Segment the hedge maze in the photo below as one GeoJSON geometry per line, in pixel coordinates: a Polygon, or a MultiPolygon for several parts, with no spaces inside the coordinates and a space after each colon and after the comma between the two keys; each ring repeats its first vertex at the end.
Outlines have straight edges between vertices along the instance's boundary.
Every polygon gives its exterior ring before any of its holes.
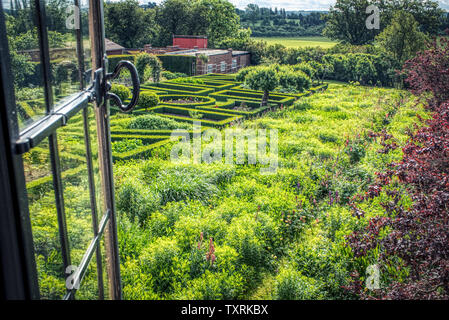
{"type": "MultiPolygon", "coordinates": [[[[213,74],[208,74],[189,78],[195,80],[191,83],[182,83],[172,80],[141,86],[141,92],[152,92],[158,95],[160,102],[156,107],[148,108],[140,107],[125,115],[121,114],[115,106],[111,105],[111,141],[113,149],[113,160],[116,161],[147,157],[153,154],[155,149],[173,142],[170,138],[173,129],[179,128],[185,129],[192,135],[193,121],[201,123],[201,130],[205,130],[210,127],[222,128],[242,120],[259,116],[269,110],[274,110],[279,107],[292,105],[299,98],[327,88],[326,84],[313,87],[309,91],[299,94],[291,94],[274,92],[270,94],[267,106],[261,107],[262,92],[243,88],[241,83],[237,82],[233,75],[213,74]],[[150,128],[146,126],[145,117],[152,116],[157,120],[151,119],[150,128]]],[[[66,127],[58,130],[58,137],[60,144],[61,159],[69,165],[63,167],[62,175],[68,182],[78,177],[81,171],[86,170],[84,136],[82,116],[78,115],[72,119],[66,127]]],[[[51,187],[52,179],[49,169],[48,174],[30,178],[27,185],[30,192],[39,194],[51,187]]],[[[39,103],[32,100],[19,103],[18,108],[20,121],[25,122],[39,113],[39,103]]],[[[47,148],[43,145],[39,148],[34,149],[25,162],[29,165],[31,170],[42,161],[42,156],[36,157],[35,152],[40,150],[43,155],[47,148]]],[[[90,121],[92,148],[96,149],[95,123],[92,113],[90,121]]],[[[94,153],[94,161],[97,159],[94,153]]]]}

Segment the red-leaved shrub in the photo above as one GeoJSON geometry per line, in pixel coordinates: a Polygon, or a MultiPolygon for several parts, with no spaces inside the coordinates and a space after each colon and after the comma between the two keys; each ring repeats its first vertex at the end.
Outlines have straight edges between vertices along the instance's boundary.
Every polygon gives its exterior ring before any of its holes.
{"type": "Polygon", "coordinates": [[[441,37],[439,38],[435,38],[431,44],[429,49],[420,53],[414,58],[406,62],[404,66],[404,72],[407,77],[406,82],[410,87],[412,92],[417,95],[421,95],[425,93],[433,93],[428,99],[429,106],[433,111],[442,103],[449,100],[449,38],[441,37]]]}
{"type": "MultiPolygon", "coordinates": [[[[406,63],[405,70],[409,76],[407,80],[415,94],[433,93],[429,99],[427,108],[432,112],[432,118],[426,121],[426,125],[410,136],[409,142],[403,149],[403,159],[398,163],[391,163],[388,170],[382,173],[377,173],[377,181],[360,200],[373,199],[383,194],[381,204],[386,214],[370,219],[366,229],[355,232],[347,238],[355,257],[367,257],[375,248],[379,250],[378,263],[381,272],[388,270],[388,278],[380,289],[372,291],[365,291],[357,272],[353,273],[354,281],[349,289],[364,298],[397,299],[449,299],[449,40],[444,39],[434,43],[432,48],[406,63]],[[405,206],[403,200],[406,196],[412,200],[411,206],[405,206]],[[397,276],[390,270],[397,270],[397,276]]],[[[393,139],[385,132],[373,135],[381,136],[384,148],[378,151],[386,153],[399,146],[388,142],[393,139]]]]}

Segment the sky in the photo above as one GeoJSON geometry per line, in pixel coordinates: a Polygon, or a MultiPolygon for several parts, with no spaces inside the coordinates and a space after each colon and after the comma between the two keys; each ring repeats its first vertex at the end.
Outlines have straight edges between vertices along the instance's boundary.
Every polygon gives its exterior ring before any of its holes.
{"type": "MultiPolygon", "coordinates": [[[[284,8],[287,10],[328,10],[331,5],[335,3],[335,0],[228,0],[232,3],[239,9],[244,9],[248,3],[254,3],[259,5],[259,7],[273,7],[284,8]]],[[[449,11],[449,0],[439,0],[441,7],[449,11]]],[[[141,2],[154,2],[159,3],[164,0],[141,0],[141,2]]]]}

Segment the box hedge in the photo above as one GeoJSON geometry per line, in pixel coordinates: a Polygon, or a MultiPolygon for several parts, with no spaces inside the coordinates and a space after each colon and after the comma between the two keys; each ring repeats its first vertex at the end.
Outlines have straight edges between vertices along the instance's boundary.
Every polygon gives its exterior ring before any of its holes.
{"type": "Polygon", "coordinates": [[[161,61],[164,69],[173,72],[177,72],[186,74],[190,76],[194,75],[196,71],[196,57],[192,56],[184,55],[156,55],[161,61]]]}

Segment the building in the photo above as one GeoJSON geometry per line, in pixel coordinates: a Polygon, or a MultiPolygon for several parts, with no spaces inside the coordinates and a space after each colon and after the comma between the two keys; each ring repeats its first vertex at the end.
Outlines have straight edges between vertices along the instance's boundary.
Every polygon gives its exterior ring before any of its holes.
{"type": "Polygon", "coordinates": [[[173,45],[161,48],[155,48],[150,45],[144,45],[144,52],[161,55],[179,55],[196,57],[194,69],[196,75],[211,73],[234,73],[242,68],[250,65],[250,53],[246,51],[235,51],[231,48],[227,49],[211,49],[207,48],[207,36],[196,36],[174,35],[173,38],[173,45]]]}
{"type": "Polygon", "coordinates": [[[105,39],[105,46],[106,50],[105,50],[107,55],[121,55],[126,53],[126,48],[106,38],[105,39]]]}
{"type": "Polygon", "coordinates": [[[173,35],[173,46],[176,46],[181,48],[190,49],[198,48],[199,49],[206,49],[207,47],[207,36],[201,36],[179,35],[173,35]]]}
{"type": "Polygon", "coordinates": [[[220,49],[191,49],[189,50],[181,50],[169,53],[172,55],[179,55],[196,56],[196,74],[198,75],[210,73],[235,73],[241,68],[250,65],[250,56],[248,52],[244,51],[234,51],[231,49],[224,50],[220,49]]]}

